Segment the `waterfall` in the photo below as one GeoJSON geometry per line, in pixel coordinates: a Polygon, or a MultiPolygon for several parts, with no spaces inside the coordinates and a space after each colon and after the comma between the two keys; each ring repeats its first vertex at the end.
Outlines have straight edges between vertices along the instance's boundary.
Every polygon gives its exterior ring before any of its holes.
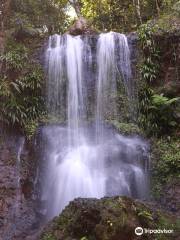
{"type": "Polygon", "coordinates": [[[67,106],[68,112],[68,122],[69,138],[70,146],[79,146],[81,141],[80,142],[81,136],[80,132],[81,120],[83,119],[84,113],[84,105],[85,107],[83,92],[83,85],[82,76],[83,72],[82,65],[82,57],[83,43],[80,37],[80,36],[73,38],[69,35],[67,35],[66,55],[67,59],[67,67],[68,89],[68,102],[67,106]]]}
{"type": "Polygon", "coordinates": [[[108,115],[115,119],[117,118],[117,109],[116,105],[117,91],[117,79],[119,75],[124,84],[128,97],[132,96],[130,89],[131,89],[132,84],[130,84],[131,75],[130,58],[130,54],[126,36],[118,33],[111,32],[109,33],[104,33],[100,34],[97,45],[97,54],[98,74],[97,72],[98,77],[96,90],[97,94],[97,101],[96,118],[97,138],[103,138],[103,120],[108,119],[108,115]],[[117,49],[120,54],[115,53],[117,49]]]}
{"type": "Polygon", "coordinates": [[[118,87],[120,83],[130,103],[133,95],[132,79],[130,63],[130,53],[126,36],[118,33],[111,32],[101,34],[98,36],[73,36],[66,34],[61,36],[57,35],[50,36],[46,56],[47,82],[46,86],[47,108],[49,115],[58,118],[60,123],[64,119],[64,124],[52,124],[42,127],[39,136],[43,149],[41,153],[41,167],[42,171],[41,190],[41,201],[43,204],[43,213],[47,219],[59,214],[68,203],[70,201],[77,197],[91,197],[100,198],[104,196],[121,195],[125,194],[132,197],[145,198],[147,191],[147,180],[146,167],[148,160],[148,144],[138,137],[126,137],[119,134],[105,122],[110,118],[117,119],[118,108],[117,103],[118,87]]]}
{"type": "Polygon", "coordinates": [[[55,116],[59,116],[59,115],[63,118],[65,118],[65,114],[64,112],[65,106],[61,105],[63,104],[61,103],[65,101],[64,93],[65,94],[63,90],[64,88],[65,81],[64,74],[64,60],[65,62],[64,55],[64,47],[63,37],[62,37],[58,35],[50,36],[47,52],[46,51],[47,67],[48,71],[47,72],[48,75],[47,80],[47,88],[46,86],[47,92],[46,94],[47,98],[46,104],[47,106],[48,112],[55,116]]]}
{"type": "MultiPolygon", "coordinates": [[[[106,113],[109,109],[109,104],[113,110],[116,109],[114,101],[111,101],[113,97],[112,95],[117,93],[116,92],[116,82],[115,75],[116,71],[115,54],[115,44],[113,32],[108,34],[101,34],[98,41],[97,46],[97,57],[98,71],[97,92],[97,100],[96,121],[96,128],[97,142],[102,140],[103,139],[103,135],[102,122],[105,118],[106,113]]],[[[111,112],[113,115],[112,111],[111,112]]]]}

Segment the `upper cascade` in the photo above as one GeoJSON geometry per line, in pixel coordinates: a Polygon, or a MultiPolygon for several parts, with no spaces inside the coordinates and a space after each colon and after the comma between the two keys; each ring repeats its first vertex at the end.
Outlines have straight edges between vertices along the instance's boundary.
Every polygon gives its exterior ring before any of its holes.
{"type": "Polygon", "coordinates": [[[80,120],[88,118],[88,86],[94,84],[95,93],[94,100],[98,104],[94,109],[94,114],[99,120],[106,118],[107,112],[111,109],[111,114],[113,118],[116,111],[116,102],[117,83],[121,82],[129,99],[133,96],[132,87],[133,84],[131,76],[130,51],[128,45],[127,37],[123,34],[112,32],[107,33],[103,33],[95,37],[81,36],[73,36],[68,34],[62,35],[57,35],[50,36],[48,46],[46,53],[46,63],[48,75],[47,82],[47,106],[50,114],[61,115],[61,118],[66,119],[72,115],[80,120]],[[76,108],[77,112],[72,113],[76,108]],[[92,78],[88,78],[90,74],[92,78]],[[71,104],[67,102],[71,100],[71,104]],[[67,108],[71,106],[71,110],[67,108]]]}

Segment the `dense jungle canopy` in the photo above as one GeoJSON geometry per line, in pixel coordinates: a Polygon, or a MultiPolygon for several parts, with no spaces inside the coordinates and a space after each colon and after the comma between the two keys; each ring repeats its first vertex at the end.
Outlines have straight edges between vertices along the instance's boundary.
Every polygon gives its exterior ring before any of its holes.
{"type": "Polygon", "coordinates": [[[17,26],[26,25],[40,27],[47,27],[49,32],[64,32],[74,19],[74,15],[71,14],[73,6],[78,16],[80,15],[86,18],[91,22],[93,26],[100,30],[124,31],[124,32],[135,30],[140,24],[145,22],[166,12],[171,11],[171,7],[178,1],[174,0],[132,0],[123,1],[121,0],[99,0],[95,1],[91,0],[90,1],[82,0],[39,0],[35,1],[31,0],[24,0],[4,1],[1,2],[1,27],[6,26],[10,27],[15,25],[17,26]],[[8,16],[10,13],[8,10],[10,6],[13,17],[9,20],[8,16]]]}

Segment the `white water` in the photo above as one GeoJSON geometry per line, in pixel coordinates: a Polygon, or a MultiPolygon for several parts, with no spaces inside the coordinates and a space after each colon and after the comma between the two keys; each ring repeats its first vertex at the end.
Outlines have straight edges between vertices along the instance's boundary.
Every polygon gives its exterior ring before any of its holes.
{"type": "Polygon", "coordinates": [[[126,37],[121,34],[111,32],[104,34],[100,34],[96,46],[97,50],[95,54],[96,69],[94,71],[94,89],[95,93],[94,98],[94,123],[88,124],[88,113],[89,109],[88,98],[88,85],[90,80],[92,86],[93,81],[87,77],[91,75],[91,69],[93,69],[93,50],[88,38],[74,37],[69,35],[59,36],[57,35],[50,37],[48,48],[46,54],[48,77],[47,82],[47,107],[50,114],[60,118],[65,115],[67,120],[67,125],[63,127],[58,125],[43,127],[41,136],[44,147],[43,157],[44,165],[41,200],[45,202],[45,214],[48,219],[60,213],[67,203],[77,197],[93,197],[100,198],[107,195],[120,195],[124,194],[141,198],[145,196],[147,191],[145,169],[143,161],[143,154],[147,159],[147,145],[140,139],[136,137],[132,138],[125,137],[118,134],[103,123],[109,115],[116,117],[117,76],[120,75],[128,96],[131,96],[131,83],[130,54],[126,37]]]}
{"type": "Polygon", "coordinates": [[[47,94],[46,92],[47,99],[46,103],[48,111],[55,116],[58,116],[61,112],[61,115],[64,115],[64,109],[61,103],[65,101],[64,94],[62,90],[64,86],[65,82],[64,73],[64,45],[63,38],[59,35],[55,35],[50,37],[48,47],[46,54],[48,72],[47,70],[48,77],[47,75],[47,85],[46,90],[47,88],[47,94]]]}
{"type": "Polygon", "coordinates": [[[126,37],[122,34],[111,32],[109,33],[104,33],[100,34],[97,45],[97,56],[98,74],[97,72],[98,77],[96,87],[97,98],[96,115],[96,124],[97,138],[101,141],[103,141],[103,135],[104,131],[102,122],[110,116],[112,119],[116,118],[117,112],[116,102],[117,94],[117,78],[119,74],[122,79],[124,85],[128,96],[130,95],[130,86],[131,86],[130,82],[131,76],[130,57],[130,53],[126,37]],[[117,51],[121,54],[117,54],[116,52],[117,51]]]}
{"type": "Polygon", "coordinates": [[[68,102],[67,106],[68,112],[68,120],[69,142],[69,147],[74,147],[78,148],[83,142],[83,136],[80,131],[81,122],[84,114],[84,103],[82,74],[83,74],[82,64],[82,60],[83,42],[79,35],[75,38],[73,38],[69,35],[67,35],[66,51],[67,63],[67,68],[68,90],[68,102]]]}
{"type": "Polygon", "coordinates": [[[18,213],[19,209],[20,206],[19,206],[21,195],[20,177],[21,176],[20,171],[21,173],[21,156],[24,146],[25,142],[25,138],[23,137],[19,137],[18,141],[17,142],[17,161],[16,166],[17,172],[16,170],[17,174],[17,187],[16,196],[16,200],[14,205],[16,209],[16,213],[18,213]]]}

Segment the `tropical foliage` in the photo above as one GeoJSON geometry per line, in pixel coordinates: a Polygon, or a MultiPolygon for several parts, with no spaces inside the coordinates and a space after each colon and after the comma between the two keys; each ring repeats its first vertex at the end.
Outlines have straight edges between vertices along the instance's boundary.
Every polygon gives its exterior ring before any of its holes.
{"type": "Polygon", "coordinates": [[[67,0],[60,0],[62,1],[54,0],[40,0],[36,1],[32,0],[13,0],[15,1],[11,1],[11,7],[13,15],[11,18],[11,21],[9,21],[9,27],[24,27],[24,26],[28,27],[45,28],[47,31],[52,32],[63,32],[66,27],[68,23],[69,18],[68,17],[65,10],[67,6],[67,0]]]}
{"type": "Polygon", "coordinates": [[[155,83],[159,75],[160,65],[159,66],[160,56],[160,51],[154,38],[155,27],[154,27],[149,24],[144,24],[139,27],[138,34],[143,53],[143,57],[140,66],[140,77],[141,81],[139,93],[139,122],[141,127],[145,130],[148,135],[154,135],[169,134],[170,130],[177,126],[177,121],[175,111],[179,98],[170,98],[166,97],[163,93],[157,94],[154,88],[155,83]]]}
{"type": "Polygon", "coordinates": [[[42,70],[38,64],[28,59],[29,54],[28,50],[25,46],[21,44],[17,44],[16,46],[11,47],[3,54],[1,54],[0,58],[3,68],[3,72],[0,79],[0,100],[1,104],[0,113],[0,117],[1,121],[9,125],[15,125],[19,126],[23,130],[25,126],[29,122],[33,120],[38,119],[43,112],[43,99],[41,93],[42,87],[42,83],[43,75],[42,70]]]}
{"type": "Polygon", "coordinates": [[[140,124],[144,129],[148,135],[153,135],[158,136],[164,134],[169,134],[170,131],[178,125],[175,113],[176,104],[178,103],[179,99],[180,98],[171,98],[171,99],[164,96],[163,95],[155,94],[153,90],[149,88],[145,88],[140,91],[139,96],[139,103],[140,111],[139,122],[140,124]]]}
{"type": "Polygon", "coordinates": [[[160,59],[159,53],[159,49],[154,39],[153,34],[155,30],[153,27],[148,24],[142,24],[138,30],[138,34],[142,49],[144,54],[142,63],[140,67],[140,72],[142,77],[145,81],[147,83],[153,83],[153,82],[156,78],[158,74],[159,66],[159,57],[160,59]]]}
{"type": "Polygon", "coordinates": [[[178,1],[172,0],[159,0],[155,1],[149,0],[135,0],[131,1],[129,0],[125,1],[119,0],[100,0],[96,1],[80,0],[68,1],[70,2],[77,3],[81,8],[81,12],[84,17],[90,19],[95,27],[100,30],[115,31],[131,31],[141,24],[144,23],[151,18],[171,9],[172,5],[178,1]]]}
{"type": "Polygon", "coordinates": [[[159,194],[162,187],[166,184],[174,179],[179,178],[180,166],[180,152],[176,150],[179,149],[180,145],[179,139],[163,138],[161,139],[155,139],[154,141],[153,156],[155,162],[153,163],[153,167],[152,171],[153,175],[154,194],[155,194],[157,198],[159,194]]]}

